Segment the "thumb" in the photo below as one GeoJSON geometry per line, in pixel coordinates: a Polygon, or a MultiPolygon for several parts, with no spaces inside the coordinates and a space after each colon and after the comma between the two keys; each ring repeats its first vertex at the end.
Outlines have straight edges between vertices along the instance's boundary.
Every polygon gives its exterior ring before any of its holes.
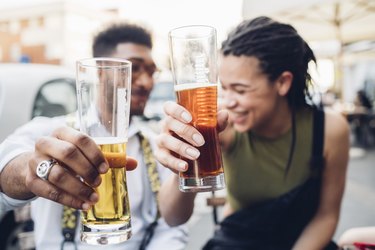
{"type": "Polygon", "coordinates": [[[218,129],[219,132],[223,131],[227,126],[228,125],[228,121],[229,115],[227,110],[223,109],[223,110],[218,111],[217,115],[218,129]]]}

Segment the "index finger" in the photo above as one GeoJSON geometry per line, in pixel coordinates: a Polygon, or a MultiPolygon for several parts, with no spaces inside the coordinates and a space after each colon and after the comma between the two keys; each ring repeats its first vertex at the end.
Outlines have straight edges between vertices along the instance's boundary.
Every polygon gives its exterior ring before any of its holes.
{"type": "Polygon", "coordinates": [[[53,132],[53,135],[58,139],[67,141],[75,145],[82,152],[89,162],[93,165],[98,169],[99,173],[106,173],[109,167],[104,157],[97,144],[88,136],[72,128],[68,127],[60,127],[53,132]]]}
{"type": "Polygon", "coordinates": [[[130,157],[127,156],[126,159],[127,160],[126,165],[126,169],[127,171],[131,171],[135,169],[136,169],[137,165],[137,161],[134,158],[130,157]]]}
{"type": "Polygon", "coordinates": [[[163,107],[165,113],[170,116],[184,123],[189,123],[192,121],[192,117],[189,111],[182,106],[176,103],[171,101],[166,101],[163,107]]]}

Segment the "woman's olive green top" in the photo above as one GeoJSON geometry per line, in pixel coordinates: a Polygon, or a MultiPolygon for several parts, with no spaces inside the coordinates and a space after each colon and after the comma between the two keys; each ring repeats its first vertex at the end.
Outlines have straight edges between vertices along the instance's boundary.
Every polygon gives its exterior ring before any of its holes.
{"type": "Polygon", "coordinates": [[[291,129],[286,133],[275,139],[268,139],[257,135],[253,133],[236,133],[235,140],[228,151],[224,155],[224,165],[228,200],[234,211],[238,210],[245,207],[253,206],[259,203],[270,199],[275,198],[301,184],[309,178],[311,174],[309,162],[311,157],[312,143],[313,119],[313,113],[312,109],[304,109],[296,113],[296,139],[295,148],[291,164],[287,175],[286,170],[292,139],[292,131],[291,129]]]}

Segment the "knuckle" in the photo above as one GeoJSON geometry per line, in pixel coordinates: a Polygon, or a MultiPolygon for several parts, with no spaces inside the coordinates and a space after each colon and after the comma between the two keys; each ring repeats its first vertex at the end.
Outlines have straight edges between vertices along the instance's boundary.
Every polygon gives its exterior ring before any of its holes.
{"type": "MultiPolygon", "coordinates": [[[[155,137],[155,144],[160,147],[162,145],[161,136],[163,135],[159,135],[155,137]]],[[[158,150],[157,148],[156,150],[158,150]]]]}
{"type": "Polygon", "coordinates": [[[170,113],[170,106],[174,104],[173,103],[172,101],[166,101],[163,105],[163,111],[167,114],[169,115],[170,113]]]}
{"type": "Polygon", "coordinates": [[[28,174],[25,179],[25,184],[28,189],[32,192],[35,190],[34,183],[35,183],[34,181],[38,179],[34,176],[34,177],[28,174]]]}
{"type": "Polygon", "coordinates": [[[65,181],[68,176],[68,174],[63,168],[55,166],[53,166],[49,175],[49,181],[53,183],[61,183],[65,181]]]}
{"type": "Polygon", "coordinates": [[[189,126],[185,124],[182,124],[178,127],[180,127],[180,130],[182,134],[190,134],[191,132],[191,130],[189,126]]]}
{"type": "Polygon", "coordinates": [[[53,131],[52,135],[56,137],[58,137],[59,134],[64,133],[64,132],[66,128],[67,127],[61,126],[57,128],[53,131]]]}
{"type": "Polygon", "coordinates": [[[59,126],[61,127],[57,127],[52,133],[52,136],[59,139],[65,138],[66,134],[69,134],[76,131],[76,130],[73,129],[67,126],[59,126]]]}
{"type": "Polygon", "coordinates": [[[161,123],[162,129],[163,127],[165,131],[167,131],[171,129],[170,126],[170,124],[174,123],[175,119],[170,116],[166,116],[164,120],[161,123]]]}
{"type": "Polygon", "coordinates": [[[163,119],[159,122],[159,124],[160,130],[165,132],[168,131],[167,123],[168,117],[167,117],[163,119]]]}
{"type": "Polygon", "coordinates": [[[186,144],[180,141],[178,142],[177,142],[176,146],[177,150],[177,154],[178,153],[181,155],[183,155],[186,150],[187,150],[187,148],[186,144]]]}
{"type": "Polygon", "coordinates": [[[43,137],[45,136],[38,138],[35,143],[35,149],[37,150],[41,150],[47,147],[48,145],[48,141],[47,137],[43,137]]]}
{"type": "Polygon", "coordinates": [[[156,156],[157,156],[158,161],[164,165],[168,165],[168,154],[164,151],[159,151],[156,156]]]}
{"type": "Polygon", "coordinates": [[[69,203],[69,206],[73,208],[80,209],[82,206],[82,202],[79,200],[75,199],[72,197],[69,203]]]}
{"type": "Polygon", "coordinates": [[[83,178],[87,181],[91,183],[91,182],[95,181],[95,179],[99,176],[99,172],[95,169],[92,167],[88,167],[90,168],[87,168],[83,176],[83,178]]]}
{"type": "Polygon", "coordinates": [[[93,154],[90,161],[96,166],[98,166],[102,163],[106,161],[105,160],[104,156],[99,149],[98,149],[97,153],[93,154]]]}
{"type": "Polygon", "coordinates": [[[75,142],[74,142],[76,145],[85,146],[89,145],[92,141],[88,136],[82,133],[78,133],[76,137],[75,135],[75,142]]]}
{"type": "Polygon", "coordinates": [[[87,199],[90,197],[93,192],[91,189],[85,186],[84,186],[80,188],[79,191],[79,196],[84,198],[87,199]]]}
{"type": "Polygon", "coordinates": [[[181,136],[188,135],[192,133],[191,126],[192,125],[188,124],[178,121],[174,119],[170,119],[167,126],[168,126],[169,130],[174,132],[181,136]]]}
{"type": "Polygon", "coordinates": [[[162,134],[158,135],[155,139],[156,145],[157,145],[162,148],[163,146],[164,148],[165,142],[167,139],[167,135],[165,134],[162,134]]]}
{"type": "Polygon", "coordinates": [[[51,188],[48,192],[48,196],[47,198],[53,201],[57,202],[61,202],[63,199],[63,193],[60,191],[54,188],[51,188]]]}
{"type": "Polygon", "coordinates": [[[70,145],[65,145],[65,147],[61,148],[61,152],[60,152],[63,158],[72,159],[73,159],[78,155],[78,151],[79,151],[77,147],[76,147],[72,144],[68,144],[70,145]]]}

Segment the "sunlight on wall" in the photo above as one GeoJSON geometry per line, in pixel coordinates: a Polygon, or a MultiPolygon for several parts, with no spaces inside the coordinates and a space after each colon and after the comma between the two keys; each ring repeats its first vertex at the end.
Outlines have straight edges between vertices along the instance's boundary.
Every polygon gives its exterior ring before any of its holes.
{"type": "Polygon", "coordinates": [[[213,26],[217,29],[218,47],[225,38],[230,30],[236,26],[242,19],[242,0],[237,0],[227,1],[205,0],[182,0],[178,1],[172,0],[160,0],[156,1],[144,0],[139,0],[135,1],[125,1],[120,6],[119,16],[123,18],[143,25],[149,28],[153,31],[154,39],[154,53],[156,61],[161,68],[166,68],[169,62],[168,33],[171,29],[182,26],[197,24],[213,26]]]}

